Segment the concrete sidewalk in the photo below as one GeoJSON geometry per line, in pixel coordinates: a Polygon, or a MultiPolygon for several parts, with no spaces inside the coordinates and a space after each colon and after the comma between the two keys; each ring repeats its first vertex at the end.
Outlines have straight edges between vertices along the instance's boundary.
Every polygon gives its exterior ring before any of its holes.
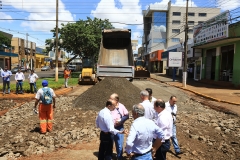
{"type": "Polygon", "coordinates": [[[166,76],[163,74],[155,73],[157,74],[151,74],[151,78],[155,79],[163,83],[169,84],[169,85],[177,87],[181,89],[189,91],[198,95],[204,97],[220,102],[223,102],[236,105],[240,105],[240,90],[232,87],[218,86],[213,85],[209,84],[202,83],[197,81],[195,81],[192,79],[187,79],[187,87],[185,88],[182,87],[182,80],[178,77],[176,77],[176,79],[173,83],[173,79],[170,77],[166,76]]]}

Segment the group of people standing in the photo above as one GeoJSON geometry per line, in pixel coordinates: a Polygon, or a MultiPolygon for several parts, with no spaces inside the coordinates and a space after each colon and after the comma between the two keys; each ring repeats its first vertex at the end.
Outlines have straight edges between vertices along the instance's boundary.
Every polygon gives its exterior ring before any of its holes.
{"type": "MultiPolygon", "coordinates": [[[[12,73],[9,69],[8,71],[7,65],[1,73],[1,75],[3,82],[3,95],[8,94],[10,94],[10,89],[11,91],[10,84],[10,78],[12,75],[12,73]]],[[[23,94],[23,83],[25,79],[25,75],[23,73],[19,68],[18,71],[15,75],[16,87],[16,94],[23,94]],[[20,91],[19,89],[20,87],[20,91]]],[[[34,70],[31,70],[31,72],[28,77],[28,79],[30,87],[30,91],[31,93],[35,93],[37,92],[36,81],[38,80],[38,76],[35,72],[34,74],[34,70]]]]}
{"type": "MultiPolygon", "coordinates": [[[[10,94],[11,89],[10,86],[10,78],[12,75],[12,73],[10,69],[9,71],[7,66],[1,71],[1,75],[3,82],[3,95],[8,94],[10,94]]],[[[18,69],[18,71],[15,75],[16,87],[16,94],[23,94],[23,83],[25,80],[25,76],[21,69],[18,69]]],[[[30,87],[30,92],[33,93],[37,93],[37,88],[36,83],[39,77],[38,76],[34,71],[35,70],[31,70],[31,72],[28,77],[28,79],[30,87]]],[[[64,71],[64,76],[65,81],[64,83],[66,89],[68,86],[68,81],[71,76],[71,71],[67,66],[64,71]]]]}
{"type": "Polygon", "coordinates": [[[132,112],[132,116],[134,120],[129,131],[126,129],[124,129],[124,122],[129,118],[129,114],[126,108],[123,104],[119,102],[119,96],[115,93],[110,95],[109,99],[106,103],[106,107],[100,111],[96,119],[96,126],[101,129],[100,138],[100,143],[98,157],[99,160],[111,160],[113,152],[113,144],[115,143],[117,154],[117,159],[120,160],[123,158],[123,152],[124,134],[128,135],[127,136],[125,152],[129,158],[130,156],[132,160],[150,160],[154,159],[159,160],[166,160],[166,154],[170,148],[170,138],[174,148],[177,155],[181,154],[176,135],[176,128],[175,121],[176,123],[177,106],[176,104],[177,100],[177,96],[171,96],[168,102],[165,103],[162,99],[157,99],[152,96],[152,88],[147,88],[140,92],[140,98],[142,102],[138,104],[133,105],[132,112]]]}

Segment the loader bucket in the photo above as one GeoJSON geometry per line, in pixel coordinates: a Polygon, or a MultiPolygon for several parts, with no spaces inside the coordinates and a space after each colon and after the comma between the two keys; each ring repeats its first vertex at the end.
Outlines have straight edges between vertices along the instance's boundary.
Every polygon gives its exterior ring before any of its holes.
{"type": "Polygon", "coordinates": [[[150,72],[146,70],[140,70],[136,71],[135,69],[135,73],[134,77],[135,79],[142,78],[150,78],[150,72]]]}

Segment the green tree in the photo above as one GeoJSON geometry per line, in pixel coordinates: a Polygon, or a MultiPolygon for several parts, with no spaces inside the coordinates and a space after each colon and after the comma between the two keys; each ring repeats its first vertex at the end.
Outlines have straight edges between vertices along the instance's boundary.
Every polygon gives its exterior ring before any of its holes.
{"type": "MultiPolygon", "coordinates": [[[[102,29],[104,28],[106,29],[110,29],[114,27],[112,25],[107,19],[103,20],[96,18],[92,19],[88,17],[87,16],[87,20],[80,20],[75,23],[61,24],[62,26],[60,30],[59,28],[59,39],[60,39],[64,40],[62,44],[58,44],[60,48],[64,49],[64,50],[72,55],[74,55],[74,57],[70,59],[67,63],[71,62],[72,60],[78,56],[81,58],[84,57],[92,57],[95,62],[96,62],[100,46],[102,29]]],[[[49,46],[47,49],[47,51],[51,50],[55,48],[55,44],[51,43],[51,39],[47,39],[45,43],[49,46]]],[[[50,31],[53,32],[53,37],[56,37],[55,31],[55,27],[54,29],[50,31]]]]}
{"type": "Polygon", "coordinates": [[[11,46],[11,39],[10,39],[2,34],[0,32],[0,46],[4,45],[4,47],[10,48],[11,46]]]}

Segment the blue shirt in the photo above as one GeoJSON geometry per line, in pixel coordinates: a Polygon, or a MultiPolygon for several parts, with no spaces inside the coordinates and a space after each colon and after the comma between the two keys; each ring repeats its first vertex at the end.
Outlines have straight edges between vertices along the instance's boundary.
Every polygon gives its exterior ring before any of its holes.
{"type": "Polygon", "coordinates": [[[164,134],[162,130],[151,120],[148,119],[144,117],[140,117],[136,119],[135,119],[130,129],[130,130],[126,143],[126,152],[129,154],[133,152],[137,154],[143,154],[151,150],[152,146],[152,142],[154,134],[156,134],[159,139],[163,139],[164,141],[164,134]]]}
{"type": "Polygon", "coordinates": [[[111,111],[106,107],[100,111],[96,120],[96,126],[101,129],[101,131],[105,132],[109,132],[115,135],[121,131],[115,129],[114,126],[113,120],[112,118],[111,111]]]}
{"type": "Polygon", "coordinates": [[[10,77],[12,74],[12,72],[8,70],[6,71],[3,70],[1,73],[1,77],[3,78],[3,81],[10,81],[10,77]]]}

